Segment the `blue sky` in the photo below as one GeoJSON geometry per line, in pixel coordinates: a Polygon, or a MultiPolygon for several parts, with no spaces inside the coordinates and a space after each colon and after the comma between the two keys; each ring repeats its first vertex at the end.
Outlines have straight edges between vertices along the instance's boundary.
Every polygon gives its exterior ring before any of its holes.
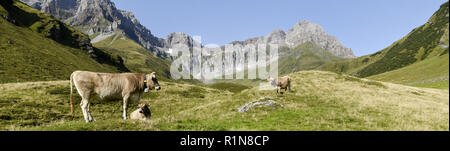
{"type": "Polygon", "coordinates": [[[118,8],[133,12],[138,20],[145,26],[150,29],[152,33],[158,37],[164,38],[172,32],[183,32],[192,36],[196,35],[201,36],[203,44],[226,44],[236,40],[243,40],[254,37],[266,35],[277,28],[285,31],[292,28],[298,21],[307,20],[321,25],[329,35],[337,37],[345,47],[352,48],[356,56],[371,54],[384,48],[406,35],[413,29],[425,23],[445,0],[320,0],[309,1],[293,0],[167,0],[112,0],[118,8]]]}

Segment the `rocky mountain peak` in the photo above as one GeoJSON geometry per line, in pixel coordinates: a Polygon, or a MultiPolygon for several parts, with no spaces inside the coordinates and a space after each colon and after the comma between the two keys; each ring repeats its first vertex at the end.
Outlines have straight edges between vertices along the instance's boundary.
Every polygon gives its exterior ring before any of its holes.
{"type": "Polygon", "coordinates": [[[337,56],[345,58],[353,58],[355,57],[351,49],[343,46],[335,37],[328,35],[325,31],[320,25],[307,21],[301,21],[295,24],[293,28],[285,32],[282,30],[275,30],[266,36],[262,36],[248,39],[243,41],[235,41],[230,44],[236,45],[240,45],[244,46],[250,44],[254,44],[254,45],[263,43],[268,44],[277,44],[281,46],[286,46],[292,48],[302,44],[306,42],[312,42],[316,44],[326,50],[337,56]]]}
{"type": "MultiPolygon", "coordinates": [[[[100,25],[100,28],[106,26],[112,22],[114,23],[115,19],[119,17],[120,17],[121,13],[116,9],[113,3],[107,0],[78,0],[78,8],[75,14],[69,21],[70,24],[74,26],[95,26],[99,27],[100,25]]],[[[114,29],[108,28],[105,30],[116,30],[114,29]]],[[[76,0],[71,0],[74,1],[76,0]]]]}
{"type": "Polygon", "coordinates": [[[280,29],[272,31],[269,35],[268,34],[265,39],[266,41],[264,42],[269,43],[284,44],[284,40],[286,39],[286,33],[282,30],[278,30],[280,29]]]}
{"type": "Polygon", "coordinates": [[[186,45],[190,47],[194,46],[193,45],[193,39],[188,35],[182,32],[174,32],[166,36],[165,42],[165,46],[167,47],[171,47],[178,44],[186,45]]]}
{"type": "Polygon", "coordinates": [[[135,18],[134,13],[122,10],[118,10],[122,13],[122,15],[130,20],[135,24],[140,24],[140,22],[135,18]]]}
{"type": "Polygon", "coordinates": [[[294,27],[292,29],[288,30],[288,33],[295,36],[309,36],[313,35],[320,36],[326,36],[327,34],[323,28],[319,25],[308,21],[301,21],[294,25],[294,27]]]}
{"type": "Polygon", "coordinates": [[[293,47],[297,46],[306,42],[313,42],[337,56],[345,58],[353,58],[355,57],[352,50],[343,46],[335,37],[328,35],[324,29],[320,25],[307,21],[300,21],[291,29],[286,32],[286,38],[285,42],[289,47],[293,47]]]}

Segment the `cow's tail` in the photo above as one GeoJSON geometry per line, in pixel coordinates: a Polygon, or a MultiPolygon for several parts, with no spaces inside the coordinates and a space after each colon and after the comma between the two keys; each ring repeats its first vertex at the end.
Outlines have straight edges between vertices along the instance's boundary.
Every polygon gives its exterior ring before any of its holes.
{"type": "Polygon", "coordinates": [[[70,77],[70,98],[71,112],[72,116],[74,116],[74,110],[73,97],[72,92],[73,94],[73,85],[72,87],[73,83],[73,77],[74,73],[72,73],[70,77]]]}

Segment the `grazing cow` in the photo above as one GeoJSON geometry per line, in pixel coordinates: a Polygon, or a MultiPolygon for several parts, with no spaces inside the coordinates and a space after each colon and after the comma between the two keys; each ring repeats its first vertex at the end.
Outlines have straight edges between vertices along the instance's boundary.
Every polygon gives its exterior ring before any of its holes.
{"type": "Polygon", "coordinates": [[[285,91],[287,91],[291,92],[291,78],[289,76],[286,76],[279,78],[276,80],[275,79],[271,77],[266,80],[269,81],[272,86],[276,86],[277,90],[277,93],[281,93],[281,89],[285,89],[285,91]]]}
{"type": "Polygon", "coordinates": [[[151,116],[151,112],[148,106],[148,104],[138,104],[139,108],[130,114],[130,119],[148,120],[149,120],[151,116]]]}
{"type": "Polygon", "coordinates": [[[155,72],[148,74],[124,73],[118,74],[104,73],[100,73],[84,71],[76,71],[71,74],[70,81],[70,99],[72,116],[74,113],[74,107],[72,95],[72,82],[76,88],[82,99],[80,104],[83,114],[84,118],[86,122],[90,122],[95,121],[91,115],[89,111],[89,99],[94,96],[99,100],[112,100],[123,99],[123,113],[122,117],[125,121],[127,118],[127,105],[130,100],[134,102],[138,102],[142,96],[143,92],[148,92],[153,89],[160,90],[160,86],[156,77],[155,72]]]}

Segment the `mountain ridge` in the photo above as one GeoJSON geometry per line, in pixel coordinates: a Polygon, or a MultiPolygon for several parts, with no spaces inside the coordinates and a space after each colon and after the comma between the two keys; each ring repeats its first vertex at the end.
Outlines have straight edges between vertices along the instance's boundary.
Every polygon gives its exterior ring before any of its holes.
{"type": "Polygon", "coordinates": [[[244,48],[246,45],[251,44],[255,45],[260,43],[273,44],[277,44],[280,46],[286,46],[290,48],[294,48],[306,42],[311,42],[315,43],[322,48],[337,56],[344,58],[355,58],[354,54],[351,48],[347,48],[343,46],[338,39],[334,37],[327,34],[323,28],[319,25],[306,20],[304,21],[300,21],[297,23],[290,29],[285,32],[285,31],[278,29],[274,30],[266,36],[261,36],[247,39],[243,41],[234,41],[230,43],[236,45],[243,45],[244,48]]]}
{"type": "MultiPolygon", "coordinates": [[[[140,24],[138,20],[134,17],[133,13],[118,9],[115,7],[114,3],[108,0],[27,0],[21,0],[29,5],[40,10],[51,14],[75,27],[77,27],[89,35],[100,34],[92,38],[95,43],[117,33],[122,33],[139,44],[163,58],[168,58],[167,50],[173,46],[172,39],[192,44],[192,37],[183,33],[172,33],[167,35],[166,39],[159,38],[151,34],[150,30],[140,24]]],[[[296,23],[293,28],[285,32],[281,30],[274,30],[278,32],[272,33],[261,39],[261,37],[250,38],[244,41],[244,43],[274,43],[287,46],[293,48],[305,42],[310,41],[315,43],[337,56],[345,58],[353,58],[355,57],[351,49],[344,47],[335,37],[327,35],[324,29],[316,24],[306,21],[296,23]]],[[[231,42],[232,45],[237,42],[231,42]]]]}
{"type": "Polygon", "coordinates": [[[441,69],[440,64],[432,64],[435,66],[431,66],[432,62],[428,61],[426,60],[433,59],[438,60],[448,68],[448,61],[445,62],[440,59],[435,59],[436,57],[441,58],[449,53],[449,35],[449,2],[445,2],[440,7],[424,24],[414,29],[404,37],[385,48],[375,53],[350,60],[339,62],[330,63],[323,66],[321,70],[333,71],[334,72],[350,74],[359,77],[376,77],[376,79],[397,83],[407,84],[407,83],[421,83],[421,82],[447,76],[448,78],[448,73],[438,71],[442,75],[436,75],[439,77],[429,77],[427,74],[435,75],[432,71],[426,70],[428,72],[414,71],[423,68],[422,66],[426,66],[437,69],[441,69]],[[412,77],[408,75],[402,75],[397,71],[406,71],[404,72],[419,74],[415,76],[423,76],[423,78],[412,77]],[[417,80],[421,79],[421,81],[413,81],[401,78],[413,78],[417,80]],[[401,70],[413,64],[416,68],[409,67],[408,70],[401,70]],[[398,76],[393,79],[385,79],[388,77],[393,77],[392,73],[398,76]],[[419,63],[424,61],[429,63],[419,63]],[[385,76],[375,76],[382,74],[385,76]]]}
{"type": "Polygon", "coordinates": [[[124,34],[131,39],[138,43],[145,48],[155,53],[156,55],[165,56],[165,54],[160,49],[160,47],[164,47],[164,40],[153,35],[149,29],[142,25],[140,23],[134,16],[132,12],[121,10],[116,8],[114,3],[109,0],[22,0],[22,1],[35,8],[41,11],[51,14],[72,26],[78,28],[85,33],[89,35],[98,34],[104,38],[99,40],[94,37],[95,41],[100,41],[107,38],[111,35],[119,33],[124,34]]]}

